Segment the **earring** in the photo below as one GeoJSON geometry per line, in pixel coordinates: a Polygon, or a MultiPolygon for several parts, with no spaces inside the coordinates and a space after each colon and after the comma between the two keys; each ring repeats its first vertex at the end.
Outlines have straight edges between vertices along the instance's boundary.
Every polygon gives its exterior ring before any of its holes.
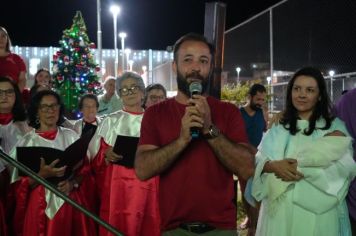
{"type": "Polygon", "coordinates": [[[39,125],[40,121],[39,123],[39,119],[37,115],[36,117],[35,122],[36,125],[39,125]]]}

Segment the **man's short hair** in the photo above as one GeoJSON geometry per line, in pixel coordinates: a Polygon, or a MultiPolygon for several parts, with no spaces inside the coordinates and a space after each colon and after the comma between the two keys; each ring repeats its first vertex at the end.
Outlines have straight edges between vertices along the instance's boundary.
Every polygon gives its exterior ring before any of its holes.
{"type": "Polygon", "coordinates": [[[210,43],[208,41],[204,36],[199,34],[193,33],[188,33],[177,40],[174,46],[173,53],[174,51],[174,61],[177,62],[178,56],[178,51],[180,47],[184,42],[189,41],[195,41],[205,43],[208,47],[212,58],[214,58],[215,51],[214,46],[210,43]]]}
{"type": "Polygon", "coordinates": [[[266,93],[267,91],[265,87],[261,84],[253,84],[250,88],[248,94],[252,97],[256,95],[258,93],[256,92],[262,93],[266,93]]]}

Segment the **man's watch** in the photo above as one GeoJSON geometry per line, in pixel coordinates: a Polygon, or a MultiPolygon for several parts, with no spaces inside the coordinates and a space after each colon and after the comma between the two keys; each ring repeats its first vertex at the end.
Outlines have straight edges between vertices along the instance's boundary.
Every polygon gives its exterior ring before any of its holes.
{"type": "Polygon", "coordinates": [[[217,137],[221,134],[220,130],[214,125],[212,124],[209,128],[209,129],[208,133],[204,134],[203,135],[204,138],[207,139],[213,139],[217,137]]]}

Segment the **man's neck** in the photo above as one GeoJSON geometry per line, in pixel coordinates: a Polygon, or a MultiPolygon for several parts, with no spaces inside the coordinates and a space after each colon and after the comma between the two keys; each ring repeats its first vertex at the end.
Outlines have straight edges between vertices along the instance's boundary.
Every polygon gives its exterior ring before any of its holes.
{"type": "Polygon", "coordinates": [[[251,116],[252,116],[257,112],[249,106],[251,105],[249,104],[248,104],[244,106],[244,108],[248,115],[249,114],[251,116]]]}
{"type": "MultiPolygon", "coordinates": [[[[178,92],[176,96],[175,95],[175,99],[178,103],[186,105],[188,104],[188,100],[191,98],[182,92],[178,90],[178,92]]],[[[201,95],[207,97],[207,94],[203,94],[201,95]]]]}
{"type": "Polygon", "coordinates": [[[175,98],[175,99],[178,103],[186,105],[187,104],[188,104],[189,97],[185,94],[182,92],[178,90],[178,92],[175,98]]]}

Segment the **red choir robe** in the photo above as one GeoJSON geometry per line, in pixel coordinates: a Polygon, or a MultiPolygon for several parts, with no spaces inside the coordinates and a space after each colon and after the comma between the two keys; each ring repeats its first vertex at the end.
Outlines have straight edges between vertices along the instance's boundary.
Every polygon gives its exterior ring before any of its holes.
{"type": "Polygon", "coordinates": [[[8,179],[7,176],[5,166],[0,159],[0,235],[3,236],[7,236],[7,225],[6,221],[4,205],[6,193],[7,192],[6,183],[8,179]]]}
{"type": "MultiPolygon", "coordinates": [[[[0,113],[0,132],[1,148],[4,152],[8,154],[13,147],[20,138],[25,134],[31,130],[25,121],[21,121],[13,122],[13,114],[11,113],[3,114],[5,113],[0,113]]],[[[0,177],[2,182],[0,188],[0,235],[8,235],[8,224],[12,224],[9,220],[11,217],[13,203],[11,196],[14,195],[9,187],[9,174],[6,168],[6,163],[0,159],[0,177]]]]}
{"type": "MultiPolygon", "coordinates": [[[[11,177],[13,182],[16,186],[16,197],[14,223],[14,230],[15,235],[33,235],[54,236],[77,235],[93,236],[97,235],[97,228],[93,221],[52,193],[41,185],[39,185],[31,189],[29,185],[29,177],[19,177],[15,168],[11,177]]],[[[79,138],[75,131],[59,127],[55,132],[48,132],[39,134],[34,131],[32,131],[19,140],[17,146],[40,146],[56,148],[63,150],[79,138]]],[[[94,212],[95,192],[96,192],[94,182],[89,163],[87,162],[75,174],[83,177],[78,189],[74,188],[68,196],[90,211],[94,212]]],[[[16,147],[11,152],[11,157],[16,158],[16,147]]]]}
{"type": "MultiPolygon", "coordinates": [[[[156,236],[160,235],[160,223],[158,203],[158,176],[145,181],[141,181],[136,177],[135,170],[119,165],[105,162],[105,158],[104,153],[109,146],[113,147],[115,143],[117,135],[136,137],[140,137],[140,127],[143,115],[144,114],[130,113],[122,110],[109,115],[100,123],[95,136],[90,144],[89,150],[92,155],[92,165],[95,175],[98,191],[100,195],[100,216],[106,221],[127,236],[156,236]]],[[[110,235],[104,228],[100,227],[99,236],[110,235]]]]}

